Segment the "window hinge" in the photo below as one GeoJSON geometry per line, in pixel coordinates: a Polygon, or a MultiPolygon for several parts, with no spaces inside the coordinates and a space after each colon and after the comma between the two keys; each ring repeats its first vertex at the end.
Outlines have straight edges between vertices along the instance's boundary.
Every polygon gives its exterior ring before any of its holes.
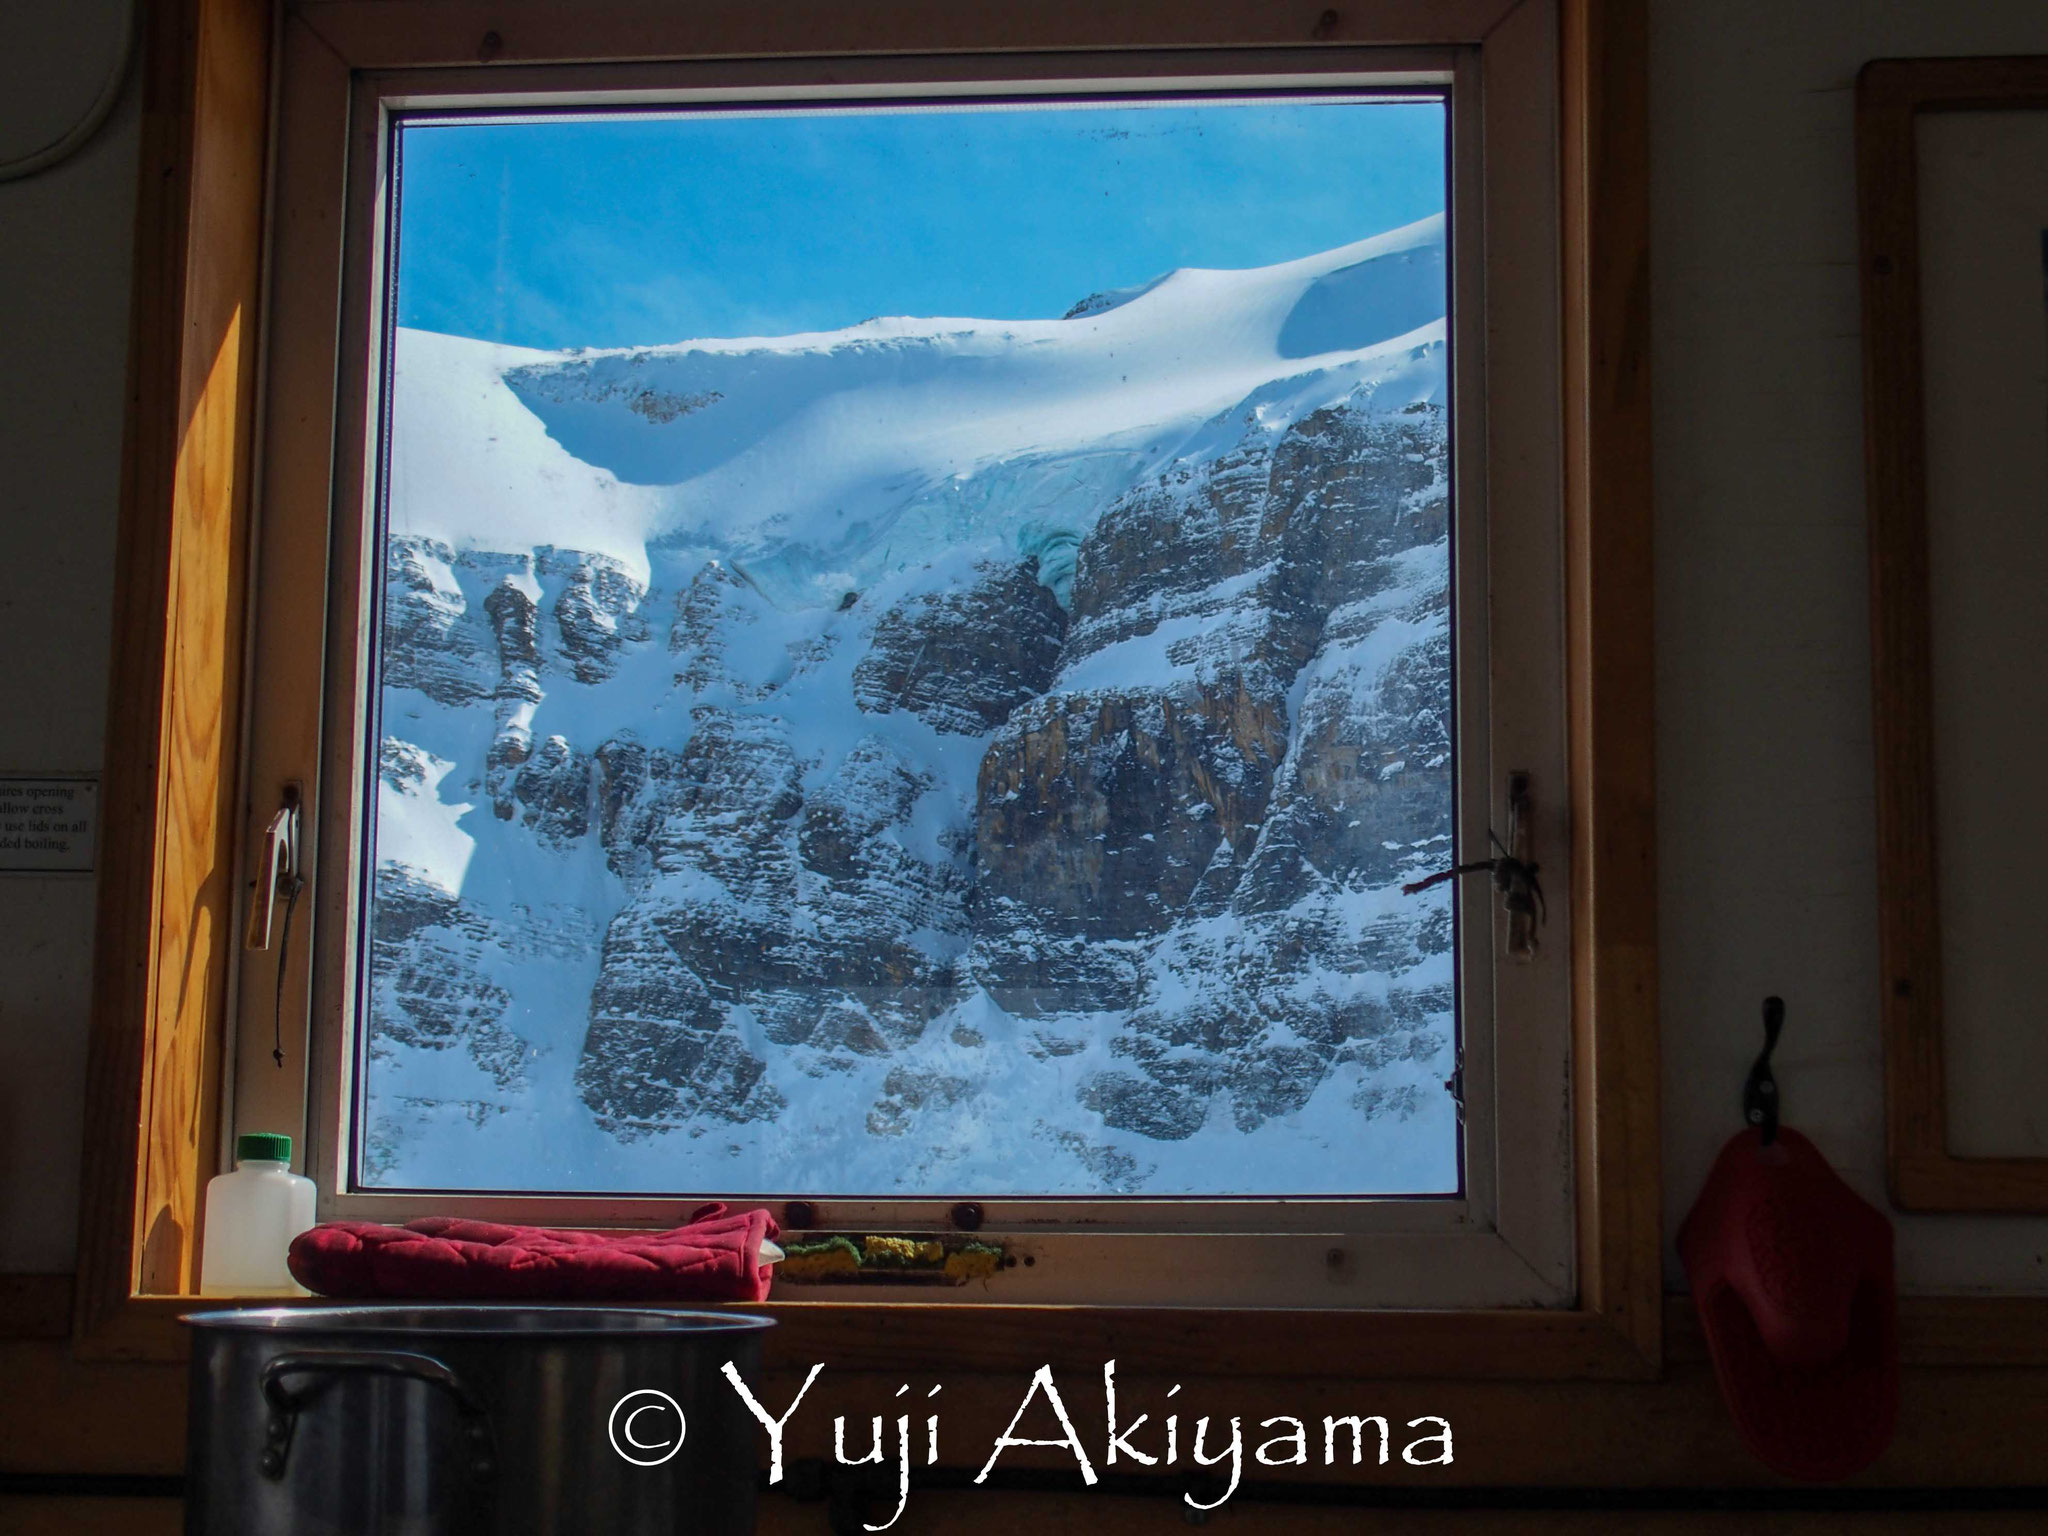
{"type": "Polygon", "coordinates": [[[296,894],[300,880],[300,822],[302,798],[301,785],[295,780],[284,785],[279,806],[258,841],[255,874],[252,880],[246,946],[253,951],[270,948],[277,902],[281,896],[288,900],[296,894]]]}
{"type": "Polygon", "coordinates": [[[1464,1123],[1465,1113],[1464,1051],[1461,1045],[1455,1052],[1453,1074],[1443,1082],[1444,1088],[1453,1098],[1459,1124],[1464,1123]]]}

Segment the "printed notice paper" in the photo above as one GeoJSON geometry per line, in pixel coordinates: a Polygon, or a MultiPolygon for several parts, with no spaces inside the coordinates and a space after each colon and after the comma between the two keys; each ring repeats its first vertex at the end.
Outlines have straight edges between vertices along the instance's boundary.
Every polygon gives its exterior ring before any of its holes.
{"type": "Polygon", "coordinates": [[[87,778],[0,778],[0,873],[61,873],[88,872],[93,868],[97,817],[97,780],[87,778]]]}

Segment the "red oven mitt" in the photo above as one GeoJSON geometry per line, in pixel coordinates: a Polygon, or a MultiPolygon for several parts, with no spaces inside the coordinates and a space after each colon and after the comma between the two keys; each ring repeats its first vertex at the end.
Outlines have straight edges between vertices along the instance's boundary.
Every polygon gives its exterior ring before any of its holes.
{"type": "Polygon", "coordinates": [[[1722,1393],[1746,1442],[1765,1464],[1787,1476],[1832,1482],[1864,1469],[1881,1454],[1893,1437],[1900,1392],[1892,1227],[1888,1219],[1854,1193],[1807,1138],[1784,1127],[1768,1145],[1758,1130],[1741,1131],[1726,1144],[1677,1238],[1722,1393]]]}
{"type": "Polygon", "coordinates": [[[601,1232],[510,1226],[445,1217],[421,1218],[399,1226],[360,1222],[329,1222],[301,1234],[290,1245],[288,1267],[301,1284],[322,1296],[391,1299],[684,1302],[761,1301],[768,1295],[772,1269],[760,1261],[761,1242],[778,1234],[777,1223],[762,1209],[733,1213],[716,1203],[697,1210],[688,1225],[665,1231],[634,1229],[601,1232]]]}

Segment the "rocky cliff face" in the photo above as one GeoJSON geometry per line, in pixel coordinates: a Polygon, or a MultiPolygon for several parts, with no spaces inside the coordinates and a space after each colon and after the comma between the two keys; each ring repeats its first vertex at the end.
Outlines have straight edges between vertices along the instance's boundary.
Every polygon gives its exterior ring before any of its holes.
{"type": "Polygon", "coordinates": [[[1337,409],[1313,414],[1267,450],[1232,456],[1205,473],[1133,493],[1109,509],[1080,548],[1073,626],[1057,690],[1017,711],[993,737],[979,777],[976,977],[1004,1009],[1037,1016],[1130,1010],[1110,1042],[1117,1064],[1083,1081],[1077,1095],[1111,1127],[1166,1141],[1192,1136],[1223,1106],[1242,1132],[1300,1109],[1339,1063],[1434,1058],[1444,1049],[1447,985],[1402,986],[1432,941],[1402,920],[1361,929],[1340,919],[1344,896],[1386,887],[1427,846],[1447,846],[1450,831],[1449,660],[1444,583],[1413,580],[1417,566],[1447,570],[1443,422],[1433,409],[1382,422],[1337,409]],[[1327,980],[1366,974],[1389,978],[1385,999],[1347,998],[1327,980]]]}
{"type": "MultiPolygon", "coordinates": [[[[721,501],[633,551],[494,539],[488,514],[461,540],[410,530],[387,542],[377,656],[382,746],[367,984],[371,1177],[433,1185],[824,1194],[1393,1192],[1456,1187],[1449,893],[1402,898],[1399,884],[1450,859],[1452,818],[1449,439],[1439,332],[1353,358],[1284,365],[1231,407],[1166,434],[987,458],[944,480],[899,474],[861,505],[825,504],[807,544],[764,513],[766,532],[722,541],[703,530],[754,515],[721,501]]],[[[692,353],[677,365],[520,364],[526,405],[567,412],[581,443],[614,407],[639,431],[703,432],[754,383],[692,353]],[[645,403],[687,385],[696,403],[672,412],[645,403]]],[[[1176,288],[1173,279],[1076,308],[1073,326],[1121,322],[1176,288]]],[[[718,494],[774,495],[774,479],[755,461],[718,494]]],[[[600,480],[575,494],[607,506],[628,490],[600,480]]]]}
{"type": "MultiPolygon", "coordinates": [[[[1437,406],[1382,416],[1339,404],[1220,457],[1136,484],[1098,512],[1074,555],[1070,608],[1039,581],[1036,558],[978,564],[956,582],[894,598],[850,593],[767,669],[728,663],[788,626],[730,565],[707,560],[665,592],[602,560],[555,549],[481,554],[393,542],[385,594],[384,684],[494,718],[476,789],[513,836],[602,858],[620,896],[600,940],[572,1082],[598,1127],[620,1141],[774,1121],[790,1107],[789,1077],[838,1093],[870,1137],[900,1139],[985,1090],[991,1052],[1088,1061],[1062,1078],[1073,1124],[1047,1134],[1115,1182],[1142,1188],[1143,1149],[1226,1126],[1244,1134],[1296,1113],[1344,1069],[1360,1121],[1415,1113],[1420,1087],[1380,1082],[1392,1064],[1440,1065],[1449,1047],[1448,920],[1443,905],[1389,903],[1386,890],[1450,847],[1447,430],[1437,406]],[[660,745],[632,727],[589,741],[532,730],[537,709],[562,689],[602,693],[636,655],[661,665],[673,727],[660,745]],[[837,668],[854,709],[875,724],[832,761],[807,744],[799,680],[837,668]],[[904,715],[960,746],[934,762],[878,728],[904,715]],[[1020,1027],[1006,1044],[969,1020],[992,1009],[1020,1027]],[[952,1071],[926,1065],[919,1041],[944,1036],[952,1071]]],[[[379,868],[373,963],[378,1041],[465,1052],[500,1084],[517,1088],[524,1052],[504,1023],[507,989],[476,974],[483,947],[521,942],[396,861],[379,868]]],[[[418,791],[423,749],[392,736],[385,770],[418,791]]]]}

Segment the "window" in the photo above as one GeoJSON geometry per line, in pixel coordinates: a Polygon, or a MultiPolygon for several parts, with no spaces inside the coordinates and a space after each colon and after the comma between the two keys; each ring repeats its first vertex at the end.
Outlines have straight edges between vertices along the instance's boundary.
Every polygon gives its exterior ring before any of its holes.
{"type": "Polygon", "coordinates": [[[832,1230],[945,1229],[974,1200],[989,1234],[1033,1258],[961,1300],[1408,1307],[1571,1306],[1575,1283],[1554,17],[1530,4],[1480,48],[1020,56],[506,70],[358,71],[343,89],[284,92],[248,776],[257,826],[288,783],[303,786],[306,889],[290,941],[243,957],[229,1126],[302,1126],[327,1215],[394,1217],[419,1208],[567,1222],[672,1219],[678,1198],[806,1201],[832,1230]],[[1533,958],[1509,957],[1500,902],[1484,877],[1400,892],[1507,831],[1514,774],[1548,906],[1533,958]],[[1014,262],[923,270],[872,199],[997,245],[1026,190],[1051,201],[1014,262]],[[630,292],[618,252],[669,236],[642,189],[664,173],[662,198],[700,214],[670,276],[731,293],[630,292]],[[546,243],[605,290],[564,304],[511,281],[542,246],[525,208],[563,209],[580,176],[603,190],[546,243]],[[1084,218],[1077,193],[1107,166],[1165,231],[1084,218]],[[737,187],[760,222],[752,246],[702,217],[737,187]],[[1358,170],[1406,122],[1398,195],[1358,170]],[[696,343],[633,329],[642,316],[703,313],[696,343]],[[1314,168],[1259,166],[1259,135],[1318,157],[1314,168]],[[796,261],[821,205],[844,249],[796,261]],[[961,158],[1013,168],[959,196],[961,158]]]}
{"type": "Polygon", "coordinates": [[[390,227],[369,719],[362,748],[368,848],[349,1110],[358,1187],[829,1196],[1457,1194],[1452,893],[1398,889],[1448,862],[1452,845],[1451,482],[1442,98],[1273,95],[474,115],[395,114],[388,142],[390,227]]]}

